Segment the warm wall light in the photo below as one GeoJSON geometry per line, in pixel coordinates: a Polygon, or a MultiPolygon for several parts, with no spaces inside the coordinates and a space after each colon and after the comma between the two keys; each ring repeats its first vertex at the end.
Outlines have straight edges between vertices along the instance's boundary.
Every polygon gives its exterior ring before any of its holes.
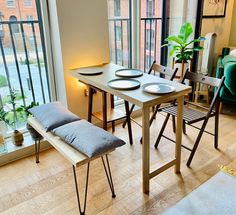
{"type": "Polygon", "coordinates": [[[79,87],[83,88],[87,88],[87,85],[82,82],[79,80],[78,81],[79,87]]]}

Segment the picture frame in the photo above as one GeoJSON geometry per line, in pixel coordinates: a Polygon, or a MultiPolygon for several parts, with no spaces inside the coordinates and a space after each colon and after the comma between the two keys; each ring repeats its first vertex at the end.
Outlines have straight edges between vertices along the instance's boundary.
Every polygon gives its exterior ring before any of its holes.
{"type": "Polygon", "coordinates": [[[224,18],[226,14],[227,2],[227,0],[204,0],[203,11],[203,18],[224,18]]]}

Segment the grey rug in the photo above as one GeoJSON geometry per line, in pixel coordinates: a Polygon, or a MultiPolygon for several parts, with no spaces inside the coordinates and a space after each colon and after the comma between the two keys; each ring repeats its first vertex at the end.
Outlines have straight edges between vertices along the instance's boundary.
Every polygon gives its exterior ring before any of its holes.
{"type": "Polygon", "coordinates": [[[180,201],[175,205],[164,212],[163,215],[236,215],[236,177],[230,175],[224,172],[220,171],[214,176],[189,194],[180,201]]]}

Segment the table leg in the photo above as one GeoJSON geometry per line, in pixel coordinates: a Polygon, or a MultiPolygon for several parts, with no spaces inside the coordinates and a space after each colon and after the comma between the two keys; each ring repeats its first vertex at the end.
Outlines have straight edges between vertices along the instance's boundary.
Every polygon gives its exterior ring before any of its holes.
{"type": "Polygon", "coordinates": [[[184,96],[180,96],[182,97],[177,98],[178,107],[177,112],[177,120],[176,137],[176,144],[175,155],[176,161],[175,168],[175,172],[178,173],[180,172],[181,154],[182,135],[183,117],[183,112],[184,96]]]}
{"type": "Polygon", "coordinates": [[[143,107],[142,114],[142,138],[143,136],[142,143],[142,170],[143,188],[143,192],[145,193],[149,193],[149,181],[150,163],[150,154],[149,150],[150,146],[150,142],[149,117],[149,107],[143,107]]]}
{"type": "Polygon", "coordinates": [[[107,94],[104,90],[102,93],[102,102],[103,116],[103,129],[106,130],[107,130],[107,94]]]}

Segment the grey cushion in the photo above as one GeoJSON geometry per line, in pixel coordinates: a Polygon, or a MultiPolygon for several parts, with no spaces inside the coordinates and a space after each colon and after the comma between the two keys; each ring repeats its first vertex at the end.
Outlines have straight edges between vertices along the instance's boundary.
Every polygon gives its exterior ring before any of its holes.
{"type": "Polygon", "coordinates": [[[122,140],[116,137],[110,133],[84,120],[79,120],[81,121],[76,121],[59,127],[53,130],[54,133],[60,137],[66,142],[75,148],[89,157],[93,157],[97,155],[99,155],[108,151],[116,148],[125,144],[126,143],[122,140]]]}
{"type": "Polygon", "coordinates": [[[75,121],[80,120],[80,118],[68,110],[59,102],[52,102],[50,103],[34,107],[30,109],[29,110],[29,111],[43,126],[46,130],[46,131],[50,131],[57,127],[75,121]]]}

